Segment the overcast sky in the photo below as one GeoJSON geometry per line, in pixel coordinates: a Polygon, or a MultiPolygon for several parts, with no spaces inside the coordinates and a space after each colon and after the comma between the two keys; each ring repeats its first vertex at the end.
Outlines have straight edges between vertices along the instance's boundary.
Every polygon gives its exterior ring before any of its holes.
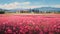
{"type": "Polygon", "coordinates": [[[0,0],[0,8],[8,9],[12,9],[21,8],[26,8],[24,9],[28,8],[32,8],[45,7],[55,7],[60,8],[60,0],[0,0]]]}

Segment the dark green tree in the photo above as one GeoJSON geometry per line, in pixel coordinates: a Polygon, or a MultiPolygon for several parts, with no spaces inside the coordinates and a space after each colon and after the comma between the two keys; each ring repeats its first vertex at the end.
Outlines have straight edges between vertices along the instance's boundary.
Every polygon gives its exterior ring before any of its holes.
{"type": "Polygon", "coordinates": [[[4,14],[6,12],[1,10],[0,13],[0,14],[4,14]]]}

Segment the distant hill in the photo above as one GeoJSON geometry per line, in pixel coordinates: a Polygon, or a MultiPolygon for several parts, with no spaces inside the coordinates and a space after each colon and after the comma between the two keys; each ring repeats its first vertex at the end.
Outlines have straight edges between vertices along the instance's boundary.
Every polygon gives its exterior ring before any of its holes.
{"type": "Polygon", "coordinates": [[[48,7],[42,7],[40,8],[34,8],[34,10],[46,11],[60,11],[60,8],[48,7]]]}

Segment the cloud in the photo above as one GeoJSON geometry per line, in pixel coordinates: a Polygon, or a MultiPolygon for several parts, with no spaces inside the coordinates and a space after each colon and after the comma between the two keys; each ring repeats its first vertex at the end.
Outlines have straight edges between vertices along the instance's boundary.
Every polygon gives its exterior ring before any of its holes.
{"type": "Polygon", "coordinates": [[[4,5],[0,4],[0,8],[7,9],[12,9],[21,8],[26,5],[29,5],[31,3],[29,2],[25,2],[21,3],[17,2],[13,2],[15,3],[3,4],[4,5]]]}
{"type": "Polygon", "coordinates": [[[3,4],[0,4],[0,8],[7,9],[12,9],[21,8],[25,9],[34,8],[42,7],[41,6],[37,6],[33,5],[35,6],[31,5],[33,6],[29,5],[33,3],[27,2],[21,2],[23,3],[17,2],[12,2],[14,3],[5,4],[1,5],[3,4]]]}
{"type": "Polygon", "coordinates": [[[45,7],[53,7],[60,8],[60,5],[32,5],[32,3],[30,2],[12,2],[14,3],[4,4],[0,4],[0,8],[7,9],[13,9],[22,8],[26,9],[33,8],[45,7]]]}
{"type": "Polygon", "coordinates": [[[53,7],[60,8],[60,5],[53,5],[53,7]]]}

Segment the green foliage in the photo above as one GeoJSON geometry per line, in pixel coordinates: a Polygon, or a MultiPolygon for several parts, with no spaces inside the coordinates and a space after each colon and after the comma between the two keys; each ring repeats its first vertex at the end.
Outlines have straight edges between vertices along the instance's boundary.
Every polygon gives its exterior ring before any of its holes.
{"type": "Polygon", "coordinates": [[[60,13],[60,11],[57,12],[60,13]]]}
{"type": "Polygon", "coordinates": [[[4,14],[6,12],[4,11],[0,11],[0,14],[4,14]]]}

